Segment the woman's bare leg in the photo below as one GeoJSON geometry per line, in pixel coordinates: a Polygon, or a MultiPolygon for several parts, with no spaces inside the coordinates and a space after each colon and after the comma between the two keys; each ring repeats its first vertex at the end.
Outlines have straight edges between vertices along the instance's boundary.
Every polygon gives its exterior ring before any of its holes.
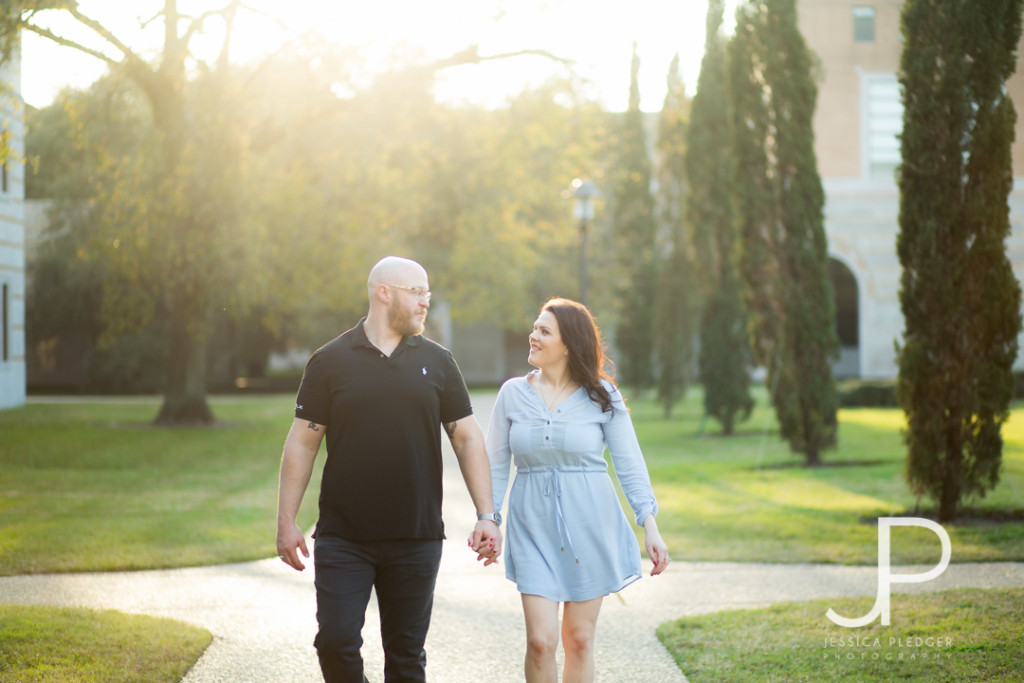
{"type": "Polygon", "coordinates": [[[595,678],[594,643],[597,621],[603,598],[598,598],[583,602],[564,602],[562,626],[562,642],[565,655],[563,683],[592,683],[595,678]]]}
{"type": "Polygon", "coordinates": [[[557,683],[558,676],[556,658],[556,653],[558,642],[558,603],[539,596],[522,594],[522,602],[526,626],[527,644],[525,660],[525,676],[527,683],[557,683]]]}

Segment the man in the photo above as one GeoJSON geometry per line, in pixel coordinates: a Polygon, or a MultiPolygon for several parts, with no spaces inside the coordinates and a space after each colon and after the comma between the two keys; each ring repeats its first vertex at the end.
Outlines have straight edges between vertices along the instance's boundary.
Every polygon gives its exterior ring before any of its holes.
{"type": "Polygon", "coordinates": [[[441,514],[442,486],[441,425],[446,430],[479,517],[468,545],[487,565],[496,561],[501,549],[500,519],[493,511],[489,468],[482,431],[474,418],[464,380],[449,351],[422,336],[430,299],[427,273],[417,262],[389,256],[373,266],[368,279],[369,311],[361,323],[316,351],[308,361],[297,397],[295,417],[284,447],[280,476],[277,543],[280,559],[297,570],[305,569],[298,553],[309,558],[304,536],[295,521],[322,439],[327,437],[327,455],[321,483],[314,561],[319,631],[314,642],[325,682],[360,683],[366,680],[360,653],[362,628],[372,587],[376,589],[385,657],[385,681],[425,681],[425,640],[444,535],[441,514]]]}

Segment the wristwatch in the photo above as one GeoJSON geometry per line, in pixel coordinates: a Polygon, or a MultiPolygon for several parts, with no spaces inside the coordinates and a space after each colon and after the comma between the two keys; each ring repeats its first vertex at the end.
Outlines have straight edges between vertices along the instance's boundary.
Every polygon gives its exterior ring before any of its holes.
{"type": "Polygon", "coordinates": [[[500,526],[502,519],[501,515],[498,511],[493,513],[478,513],[477,517],[479,521],[493,521],[496,526],[500,526]]]}

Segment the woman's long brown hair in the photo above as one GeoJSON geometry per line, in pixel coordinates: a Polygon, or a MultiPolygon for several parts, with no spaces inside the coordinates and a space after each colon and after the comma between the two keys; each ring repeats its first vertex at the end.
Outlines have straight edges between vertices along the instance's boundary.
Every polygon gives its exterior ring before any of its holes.
{"type": "Polygon", "coordinates": [[[612,411],[612,399],[602,380],[614,381],[605,368],[611,366],[611,361],[606,359],[600,332],[593,317],[587,308],[581,303],[566,298],[553,298],[544,304],[541,310],[551,312],[557,320],[561,339],[569,351],[568,364],[571,379],[585,389],[590,399],[600,405],[602,412],[612,411]]]}

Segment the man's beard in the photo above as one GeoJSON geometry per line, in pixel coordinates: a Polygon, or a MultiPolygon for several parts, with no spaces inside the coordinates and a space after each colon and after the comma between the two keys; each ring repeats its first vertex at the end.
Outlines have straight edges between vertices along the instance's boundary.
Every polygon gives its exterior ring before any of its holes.
{"type": "Polygon", "coordinates": [[[416,319],[415,315],[410,313],[405,313],[397,306],[392,306],[388,308],[387,317],[388,323],[392,330],[406,336],[413,336],[422,334],[424,331],[424,325],[416,319]]]}

